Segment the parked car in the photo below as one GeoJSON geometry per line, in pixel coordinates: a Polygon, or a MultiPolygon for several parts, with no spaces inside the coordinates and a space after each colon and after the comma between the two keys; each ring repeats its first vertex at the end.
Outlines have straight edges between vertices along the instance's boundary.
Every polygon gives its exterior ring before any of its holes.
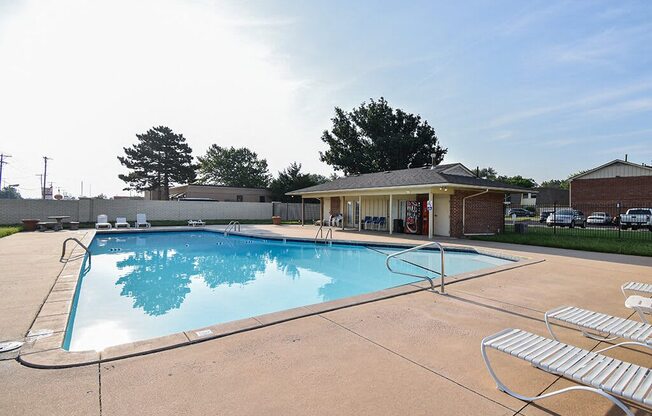
{"type": "Polygon", "coordinates": [[[569,228],[573,228],[577,226],[584,228],[586,227],[586,219],[584,215],[581,211],[570,208],[563,208],[561,209],[557,209],[557,211],[552,213],[547,217],[546,222],[547,226],[551,226],[555,225],[563,227],[564,226],[568,226],[569,228]]]}
{"type": "Polygon", "coordinates": [[[546,209],[544,208],[540,210],[540,214],[539,221],[541,223],[545,223],[548,217],[554,210],[555,209],[546,209]]]}
{"type": "Polygon", "coordinates": [[[518,217],[529,217],[534,216],[533,212],[530,211],[526,209],[520,208],[512,208],[508,210],[507,215],[508,216],[516,215],[518,217]]]}
{"type": "Polygon", "coordinates": [[[641,228],[647,228],[652,232],[652,209],[648,208],[632,208],[627,210],[625,214],[620,215],[620,227],[624,230],[630,228],[634,230],[641,228]]]}
{"type": "Polygon", "coordinates": [[[606,225],[611,224],[612,220],[612,218],[608,213],[604,212],[594,212],[588,217],[587,218],[587,224],[598,225],[606,225]]]}

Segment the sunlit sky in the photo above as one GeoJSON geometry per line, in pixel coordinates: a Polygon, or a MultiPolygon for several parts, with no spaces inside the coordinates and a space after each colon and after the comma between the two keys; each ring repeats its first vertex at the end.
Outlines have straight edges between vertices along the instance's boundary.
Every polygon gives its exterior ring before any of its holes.
{"type": "Polygon", "coordinates": [[[629,154],[629,161],[652,163],[652,2],[574,1],[395,2],[381,1],[245,1],[115,0],[108,2],[72,0],[42,1],[0,0],[0,152],[12,155],[3,169],[3,184],[17,184],[24,197],[39,197],[39,174],[43,169],[43,155],[53,158],[48,165],[48,181],[57,189],[79,196],[83,180],[85,194],[126,195],[117,174],[125,172],[116,157],[151,126],[165,125],[184,135],[198,157],[212,144],[249,147],[267,160],[273,174],[295,160],[309,172],[327,174],[333,171],[319,160],[322,131],[330,126],[334,105],[348,110],[371,98],[386,97],[391,105],[419,114],[435,127],[442,144],[450,150],[444,162],[462,162],[469,167],[492,166],[501,174],[530,176],[539,181],[565,176],[629,154]]]}

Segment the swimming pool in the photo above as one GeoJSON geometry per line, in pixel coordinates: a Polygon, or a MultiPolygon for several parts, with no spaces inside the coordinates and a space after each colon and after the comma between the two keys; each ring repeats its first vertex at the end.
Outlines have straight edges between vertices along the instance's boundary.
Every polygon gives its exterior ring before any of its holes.
{"type": "MultiPolygon", "coordinates": [[[[75,295],[63,347],[69,351],[100,350],[110,346],[137,341],[288,309],[367,293],[415,282],[421,279],[390,273],[385,266],[386,256],[402,249],[388,247],[345,244],[326,245],[309,242],[274,240],[223,234],[209,231],[184,231],[116,234],[97,234],[89,247],[92,254],[92,267],[82,273],[75,295]]],[[[446,275],[452,275],[507,264],[510,260],[464,251],[446,251],[446,275]]],[[[438,252],[421,251],[405,254],[402,260],[393,260],[392,267],[398,271],[435,277],[440,268],[438,252]]]]}

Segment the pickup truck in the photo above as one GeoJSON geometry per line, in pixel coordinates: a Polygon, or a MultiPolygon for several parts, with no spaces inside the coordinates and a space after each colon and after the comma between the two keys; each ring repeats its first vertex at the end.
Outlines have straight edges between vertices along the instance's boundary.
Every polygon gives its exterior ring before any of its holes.
{"type": "Polygon", "coordinates": [[[620,227],[624,230],[630,228],[634,230],[641,228],[647,228],[652,232],[652,209],[648,208],[632,208],[628,209],[626,213],[620,216],[620,227]]]}

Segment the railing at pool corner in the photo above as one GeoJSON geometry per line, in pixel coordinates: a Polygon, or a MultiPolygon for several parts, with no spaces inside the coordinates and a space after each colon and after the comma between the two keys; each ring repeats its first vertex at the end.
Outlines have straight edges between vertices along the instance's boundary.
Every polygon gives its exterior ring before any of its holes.
{"type": "Polygon", "coordinates": [[[389,263],[392,258],[399,256],[406,253],[419,250],[434,245],[438,247],[440,252],[441,259],[440,282],[440,293],[443,294],[445,293],[445,271],[444,262],[445,254],[444,247],[438,242],[433,241],[417,246],[395,253],[391,254],[387,256],[385,265],[388,270],[392,273],[421,278],[421,279],[428,280],[431,286],[431,289],[435,290],[435,286],[433,280],[429,276],[425,275],[419,275],[408,273],[396,271],[391,268],[389,263]]]}
{"type": "Polygon", "coordinates": [[[62,253],[60,258],[60,262],[62,261],[65,255],[67,243],[69,241],[73,241],[75,242],[85,250],[88,255],[88,263],[90,268],[91,262],[91,253],[86,245],[85,245],[80,241],[76,238],[72,237],[68,237],[70,238],[65,239],[62,245],[62,253]]]}
{"type": "Polygon", "coordinates": [[[224,235],[227,235],[229,231],[233,231],[240,232],[241,229],[239,221],[230,221],[224,231],[224,235]]]}

